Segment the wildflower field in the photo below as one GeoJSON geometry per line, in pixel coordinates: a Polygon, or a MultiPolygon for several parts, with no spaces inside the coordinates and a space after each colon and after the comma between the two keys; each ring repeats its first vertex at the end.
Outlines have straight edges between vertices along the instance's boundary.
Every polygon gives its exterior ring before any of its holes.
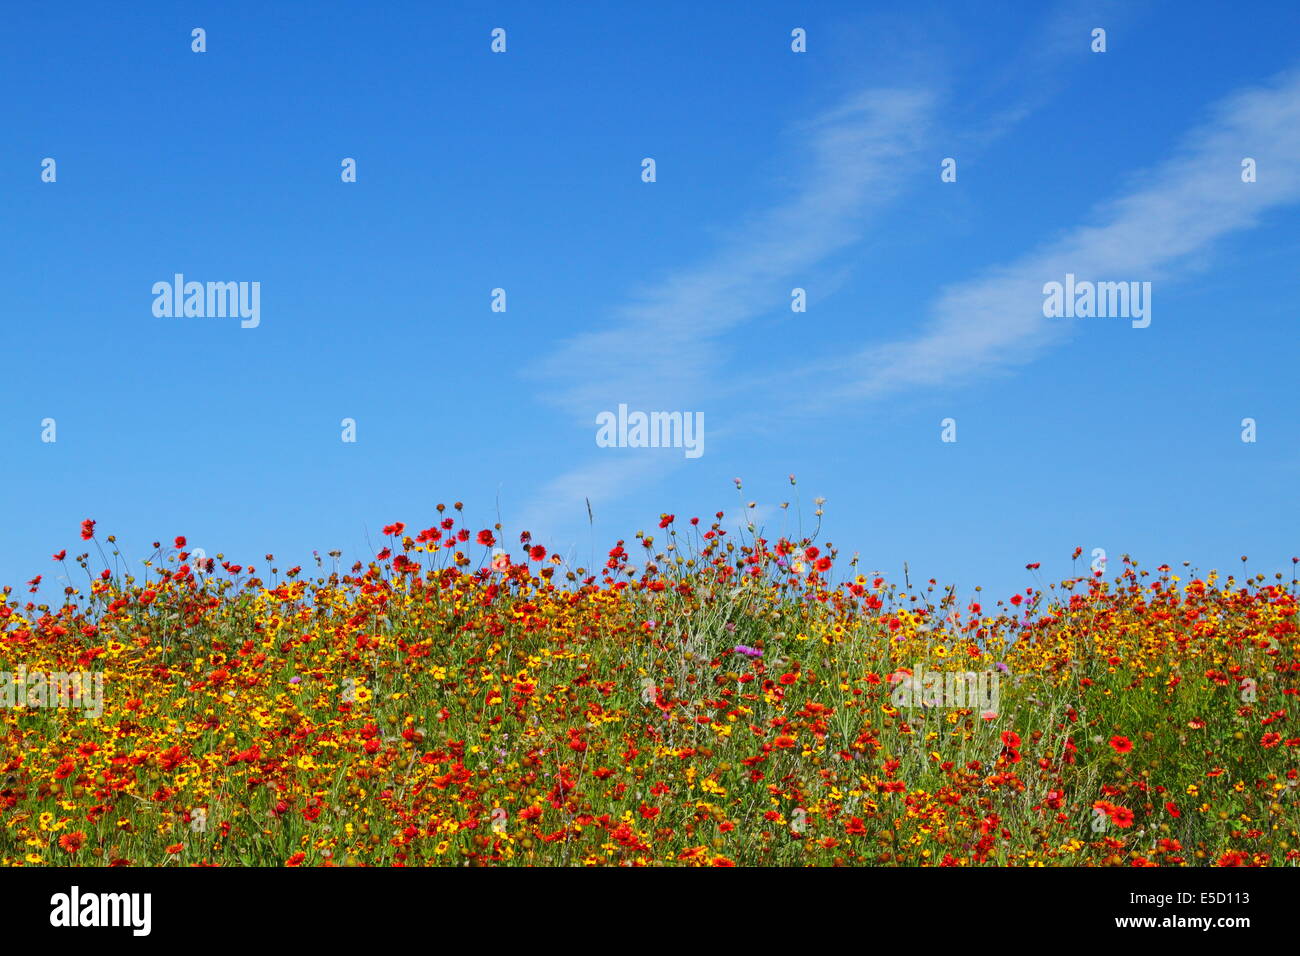
{"type": "Polygon", "coordinates": [[[385,548],[370,562],[340,569],[335,552],[306,569],[192,553],[182,537],[133,562],[88,519],[81,529],[85,555],[55,554],[71,585],[61,607],[36,606],[8,587],[0,611],[0,671],[27,674],[27,697],[0,710],[0,858],[6,865],[179,866],[447,865],[1280,866],[1300,860],[1300,645],[1294,580],[1123,565],[1114,581],[1079,564],[1075,576],[976,604],[935,583],[870,577],[818,536],[768,540],[755,530],[664,514],[653,529],[600,554],[594,567],[573,566],[528,537],[465,526],[457,503],[423,530],[390,524],[385,548]],[[102,674],[102,707],[57,706],[32,694],[32,674],[102,674]],[[899,703],[917,672],[988,675],[996,700],[961,704],[921,691],[899,703]]]}

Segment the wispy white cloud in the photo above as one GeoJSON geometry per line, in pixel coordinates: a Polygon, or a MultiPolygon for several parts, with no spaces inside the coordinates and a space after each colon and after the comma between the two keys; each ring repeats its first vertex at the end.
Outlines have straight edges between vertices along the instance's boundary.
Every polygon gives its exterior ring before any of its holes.
{"type": "MultiPolygon", "coordinates": [[[[948,287],[929,308],[930,318],[920,335],[823,362],[803,370],[803,376],[843,381],[839,398],[875,397],[907,387],[958,383],[1005,366],[1029,361],[1079,327],[1073,320],[1043,318],[1043,283],[1062,279],[1067,272],[1097,280],[1173,280],[1221,237],[1255,225],[1268,210],[1300,200],[1300,169],[1293,159],[1300,154],[1300,71],[1287,73],[1265,86],[1233,94],[1213,108],[1208,122],[1188,135],[1169,161],[1134,178],[1141,186],[1097,209],[1093,224],[1078,226],[1044,247],[986,275],[948,287]],[[1246,155],[1258,161],[1260,174],[1256,183],[1242,183],[1240,163],[1246,155]]],[[[1156,322],[1160,321],[1158,286],[1154,293],[1156,322]]]]}
{"type": "Polygon", "coordinates": [[[896,170],[919,145],[932,104],[929,94],[911,90],[881,90],[862,93],[792,131],[797,141],[806,141],[811,160],[804,187],[791,199],[755,217],[706,262],[667,275],[653,287],[613,310],[604,329],[579,335],[539,362],[535,371],[544,381],[565,383],[551,397],[584,421],[622,401],[634,406],[653,400],[656,407],[687,407],[698,399],[722,353],[717,338],[738,324],[787,305],[792,282],[833,253],[862,238],[872,211],[886,205],[898,191],[896,170]]]}
{"type": "MultiPolygon", "coordinates": [[[[1135,189],[1095,210],[1090,222],[1074,227],[1032,253],[978,277],[947,287],[929,304],[919,335],[807,364],[782,381],[791,385],[816,378],[818,402],[875,398],[909,388],[955,384],[1033,359],[1077,329],[1077,322],[1042,317],[1043,284],[1072,272],[1083,278],[1164,282],[1191,270],[1221,237],[1255,225],[1266,211],[1300,200],[1300,170],[1292,161],[1300,152],[1300,71],[1221,101],[1163,164],[1134,176],[1135,189]],[[1261,175],[1256,183],[1240,182],[1240,161],[1245,155],[1257,159],[1261,175]],[[835,394],[825,384],[843,382],[835,394]]],[[[709,374],[725,364],[719,337],[787,300],[791,284],[864,236],[873,215],[897,197],[895,168],[914,153],[931,120],[934,97],[920,91],[879,91],[858,95],[804,127],[813,160],[803,188],[794,198],[760,215],[705,264],[683,269],[611,313],[608,328],[575,337],[538,364],[537,373],[565,384],[549,396],[587,426],[597,412],[623,401],[646,407],[697,407],[701,396],[720,394],[709,374]]],[[[660,477],[681,463],[672,453],[626,455],[612,450],[607,457],[566,471],[541,489],[524,515],[538,527],[573,527],[573,517],[585,515],[584,497],[600,503],[660,477]]],[[[1162,321],[1156,286],[1154,321],[1162,321]]],[[[734,396],[743,383],[724,388],[734,396]]]]}

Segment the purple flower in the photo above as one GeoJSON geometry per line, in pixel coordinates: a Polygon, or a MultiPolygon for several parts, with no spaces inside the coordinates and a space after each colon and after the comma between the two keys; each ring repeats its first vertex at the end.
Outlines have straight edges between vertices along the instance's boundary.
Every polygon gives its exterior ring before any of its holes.
{"type": "Polygon", "coordinates": [[[740,654],[749,657],[762,657],[763,651],[746,645],[738,645],[733,649],[733,653],[740,654]]]}
{"type": "Polygon", "coordinates": [[[296,675],[290,679],[289,683],[293,684],[297,684],[301,682],[301,677],[296,675]]]}

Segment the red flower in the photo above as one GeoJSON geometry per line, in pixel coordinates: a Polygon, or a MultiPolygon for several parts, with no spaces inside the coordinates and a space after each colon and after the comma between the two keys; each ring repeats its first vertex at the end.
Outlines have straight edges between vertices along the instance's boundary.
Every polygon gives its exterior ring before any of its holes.
{"type": "Polygon", "coordinates": [[[1122,828],[1126,828],[1132,825],[1134,818],[1132,811],[1126,808],[1117,806],[1111,811],[1110,816],[1111,821],[1116,825],[1122,828]]]}
{"type": "Polygon", "coordinates": [[[496,542],[494,535],[491,531],[486,529],[480,531],[477,536],[477,543],[485,547],[492,547],[496,542]]]}
{"type": "Polygon", "coordinates": [[[387,526],[382,529],[383,534],[395,536],[403,533],[405,526],[403,522],[396,522],[387,526]]]}
{"type": "Polygon", "coordinates": [[[1110,746],[1118,753],[1122,754],[1130,752],[1133,748],[1133,744],[1128,738],[1120,736],[1113,736],[1109,742],[1110,746]]]}
{"type": "Polygon", "coordinates": [[[1020,748],[1021,744],[1021,739],[1014,731],[1002,731],[1001,740],[1004,745],[1009,748],[1016,749],[1020,748]]]}
{"type": "Polygon", "coordinates": [[[96,521],[91,519],[85,519],[81,524],[81,537],[84,541],[93,538],[96,521]]]}
{"type": "Polygon", "coordinates": [[[59,561],[63,561],[66,556],[66,548],[57,553],[52,556],[53,560],[59,561]]]}
{"type": "Polygon", "coordinates": [[[185,548],[187,541],[184,536],[177,536],[174,540],[174,544],[177,549],[181,549],[185,548]]]}
{"type": "Polygon", "coordinates": [[[540,562],[546,557],[547,551],[543,546],[537,545],[531,548],[529,552],[529,556],[532,561],[540,562]]]}

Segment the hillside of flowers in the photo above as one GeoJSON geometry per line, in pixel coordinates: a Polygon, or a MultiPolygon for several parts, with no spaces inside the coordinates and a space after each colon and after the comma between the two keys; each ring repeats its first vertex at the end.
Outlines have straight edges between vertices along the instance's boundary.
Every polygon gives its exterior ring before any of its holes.
{"type": "Polygon", "coordinates": [[[7,865],[220,866],[1285,866],[1300,861],[1300,653],[1295,580],[1143,566],[1128,558],[1110,579],[1073,556],[1070,578],[975,602],[940,584],[869,576],[817,532],[785,538],[723,519],[665,516],[581,567],[524,535],[467,526],[460,504],[439,507],[429,527],[389,524],[383,548],[368,562],[341,568],[335,551],[301,567],[189,551],[183,536],[131,557],[89,519],[52,566],[69,582],[59,607],[30,602],[42,580],[5,590],[0,612],[0,861],[7,865]],[[993,703],[899,696],[914,676],[980,673],[997,688],[993,703]],[[75,673],[102,678],[102,701],[59,707],[33,688],[34,675],[75,673]]]}

